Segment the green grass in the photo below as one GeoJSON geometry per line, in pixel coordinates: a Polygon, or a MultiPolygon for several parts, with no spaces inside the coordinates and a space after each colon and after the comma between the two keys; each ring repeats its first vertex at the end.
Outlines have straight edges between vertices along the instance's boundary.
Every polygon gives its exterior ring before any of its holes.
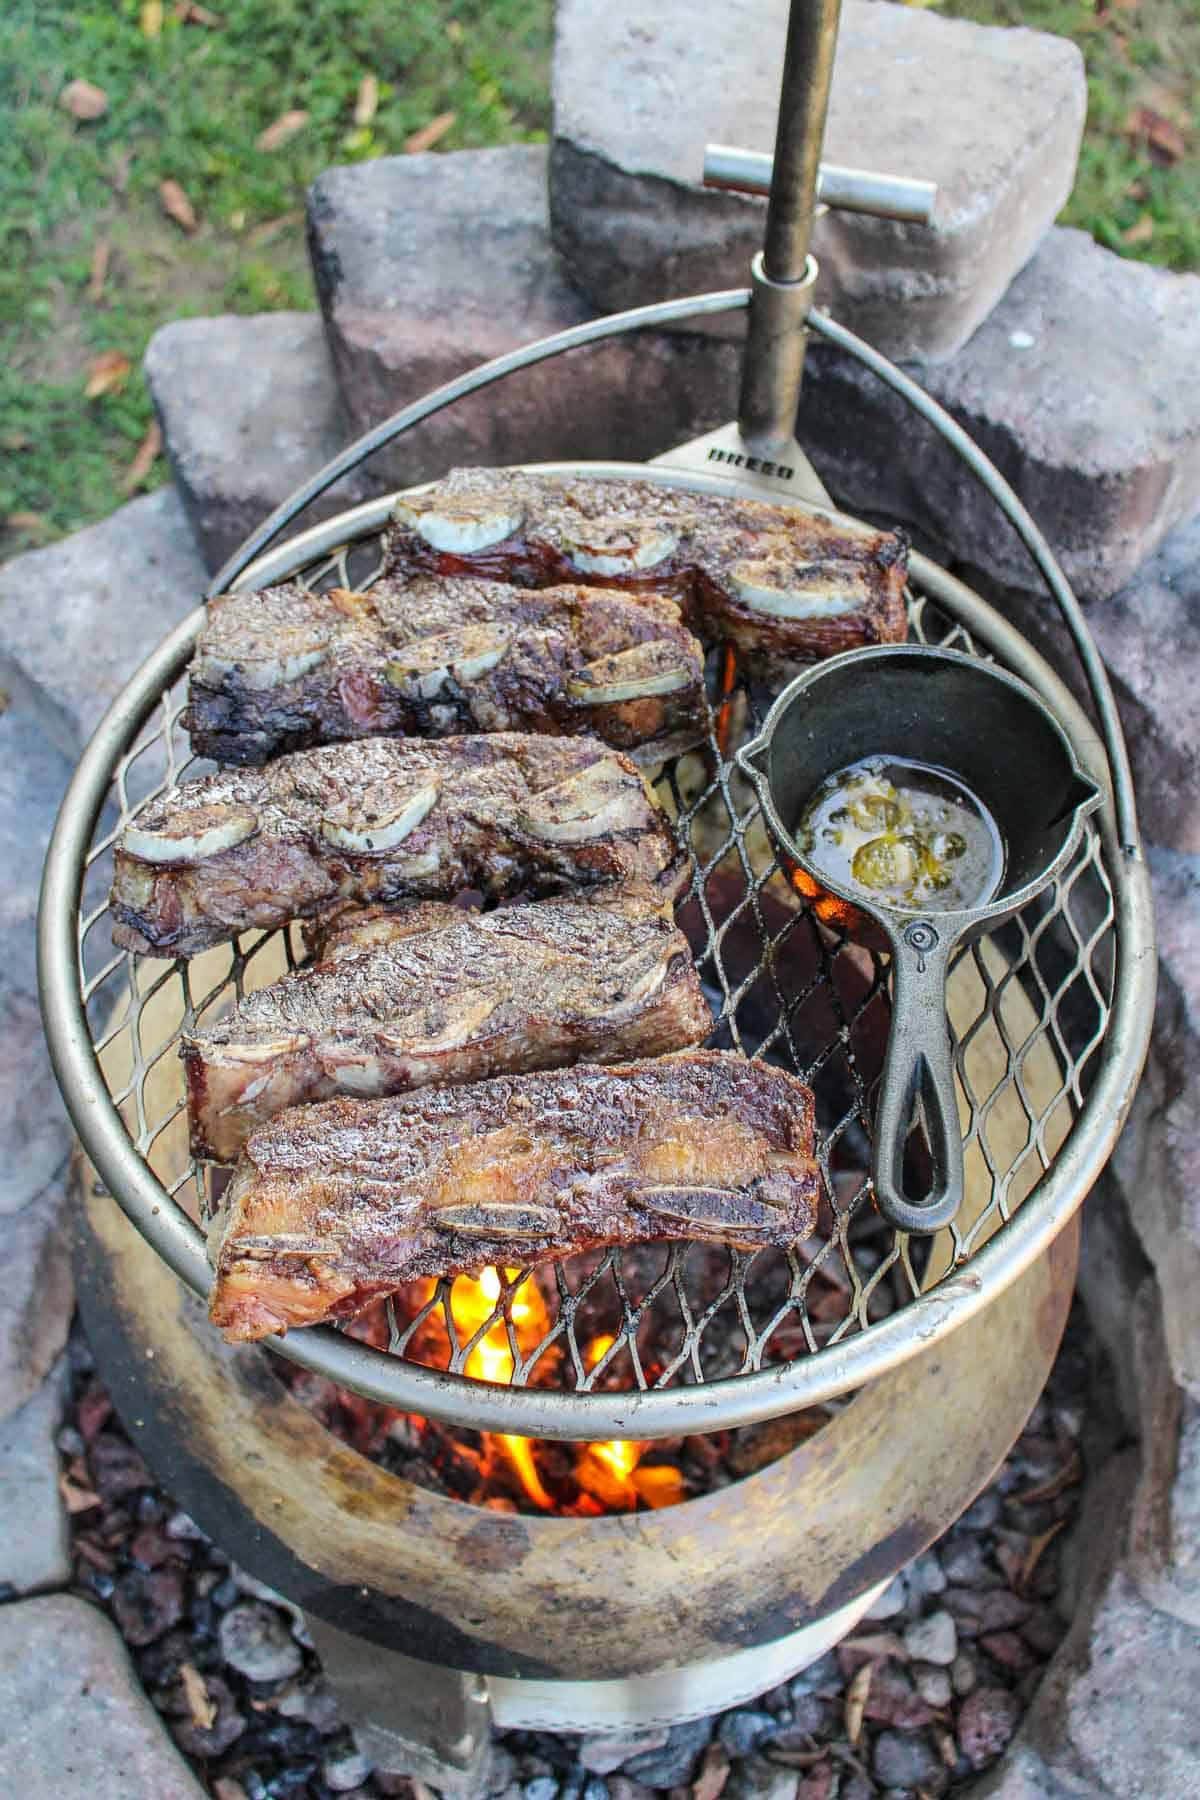
{"type": "Polygon", "coordinates": [[[1117,253],[1180,270],[1200,270],[1200,0],[1125,0],[1125,4],[1101,0],[948,0],[938,11],[988,24],[1025,25],[1075,39],[1085,56],[1089,93],[1088,118],[1075,186],[1061,222],[1082,228],[1117,253]],[[1160,115],[1167,128],[1156,154],[1125,129],[1142,109],[1160,115]],[[1183,153],[1170,161],[1166,153],[1176,147],[1176,133],[1183,153]]]}
{"type": "MultiPolygon", "coordinates": [[[[327,165],[402,151],[410,135],[444,112],[456,117],[439,150],[541,138],[548,126],[552,0],[210,0],[219,27],[183,21],[172,0],[70,5],[60,0],[0,0],[0,556],[42,542],[104,516],[126,497],[122,481],[152,420],[139,363],[149,334],[168,319],[227,310],[249,312],[314,304],[303,243],[303,190],[327,165]],[[59,104],[64,87],[79,78],[105,90],[109,108],[98,121],[79,124],[59,104]],[[132,365],[122,387],[87,399],[88,366],[104,352],[120,352],[132,365]],[[199,228],[189,236],[162,210],[162,181],[178,181],[196,212],[199,228]],[[292,108],[308,114],[304,126],[277,151],[258,149],[260,133],[292,108]],[[378,107],[369,123],[355,124],[355,102],[366,75],[378,84],[378,107]],[[99,245],[108,245],[108,268],[100,298],[88,297],[94,256],[99,245]]],[[[940,10],[993,23],[1026,23],[1076,38],[1088,61],[1091,112],[1078,183],[1065,216],[1118,251],[1180,268],[1200,268],[1200,3],[1191,0],[947,0],[940,10]],[[1162,167],[1124,129],[1139,106],[1163,114],[1194,153],[1162,167]]],[[[166,479],[161,457],[141,485],[166,479]]]]}
{"type": "MultiPolygon", "coordinates": [[[[548,70],[553,0],[408,0],[212,0],[220,28],[182,21],[167,0],[157,34],[146,35],[142,0],[78,8],[55,0],[8,0],[0,9],[0,555],[30,546],[104,516],[125,497],[121,483],[153,416],[138,367],[148,336],[167,319],[224,310],[248,312],[314,304],[302,241],[305,186],[329,164],[400,152],[409,136],[445,112],[456,117],[437,147],[451,149],[543,137],[549,121],[548,70]],[[133,367],[121,391],[85,399],[89,363],[110,350],[125,354],[133,367]],[[63,88],[79,78],[106,92],[108,109],[95,123],[77,123],[59,103],[63,88]],[[200,221],[190,236],[162,210],[160,183],[178,181],[200,221]],[[303,128],[274,152],[257,148],[259,134],[292,108],[308,113],[303,128]],[[355,100],[367,75],[378,84],[378,108],[368,124],[355,124],[355,100]],[[109,245],[108,271],[98,303],[87,296],[98,244],[109,245]]],[[[144,486],[166,479],[160,458],[144,486]]]]}

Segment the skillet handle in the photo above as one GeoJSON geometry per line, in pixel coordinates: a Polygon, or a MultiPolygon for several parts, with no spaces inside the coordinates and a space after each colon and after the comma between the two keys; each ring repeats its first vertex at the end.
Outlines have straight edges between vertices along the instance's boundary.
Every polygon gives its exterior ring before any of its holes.
{"type": "Polygon", "coordinates": [[[946,1005],[946,976],[953,940],[926,920],[914,920],[893,936],[893,1011],[875,1122],[871,1172],[878,1209],[897,1230],[928,1235],[947,1225],[959,1211],[964,1194],[964,1169],[946,1005]],[[904,1191],[904,1152],[917,1100],[920,1104],[933,1172],[933,1185],[924,1199],[911,1198],[904,1191]]]}

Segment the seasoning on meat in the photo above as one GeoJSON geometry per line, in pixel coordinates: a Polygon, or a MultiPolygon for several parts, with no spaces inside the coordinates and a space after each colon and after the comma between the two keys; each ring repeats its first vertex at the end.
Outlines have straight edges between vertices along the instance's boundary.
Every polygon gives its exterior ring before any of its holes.
{"type": "Polygon", "coordinates": [[[789,1245],[813,1230],[818,1193],[811,1092],[795,1077],[737,1054],[693,1050],[650,1061],[518,1075],[380,1100],[340,1100],[290,1111],[253,1134],[210,1225],[208,1253],[217,1273],[209,1315],[231,1340],[247,1340],[348,1315],[415,1278],[475,1271],[491,1263],[523,1267],[596,1247],[697,1239],[737,1248],[789,1245]]]}
{"type": "Polygon", "coordinates": [[[647,903],[628,901],[601,908],[573,902],[546,901],[478,913],[431,901],[396,912],[346,913],[330,933],[327,959],[247,996],[233,1012],[182,1037],[194,1155],[232,1163],[253,1130],[290,1106],[348,1095],[386,1097],[437,1082],[462,1083],[497,1074],[656,1055],[702,1041],[713,1025],[684,936],[647,903]]]}
{"type": "Polygon", "coordinates": [[[510,470],[460,469],[423,492],[399,497],[387,543],[385,569],[394,572],[419,569],[504,579],[538,588],[568,581],[678,597],[687,622],[703,640],[732,643],[746,672],[771,681],[802,665],[854,647],[905,640],[904,588],[908,547],[903,535],[820,509],[701,494],[640,479],[559,478],[510,470]]]}
{"type": "Polygon", "coordinates": [[[628,892],[667,906],[680,888],[686,862],[636,766],[595,740],[498,734],[438,741],[375,739],[299,752],[256,770],[229,770],[184,783],[146,806],[125,830],[115,855],[112,897],[114,943],[136,951],[190,956],[249,927],[273,928],[308,916],[337,899],[388,902],[410,898],[447,898],[471,888],[491,898],[575,894],[592,900],[628,892]]]}
{"type": "Polygon", "coordinates": [[[225,764],[261,764],[276,754],[327,743],[386,734],[436,738],[467,732],[531,731],[554,736],[596,735],[644,763],[657,763],[694,745],[705,733],[709,715],[701,645],[683,625],[674,599],[571,585],[539,592],[460,577],[419,576],[379,580],[366,594],[337,589],[317,595],[296,582],[255,593],[223,595],[210,603],[191,668],[187,725],[195,752],[225,764]]]}

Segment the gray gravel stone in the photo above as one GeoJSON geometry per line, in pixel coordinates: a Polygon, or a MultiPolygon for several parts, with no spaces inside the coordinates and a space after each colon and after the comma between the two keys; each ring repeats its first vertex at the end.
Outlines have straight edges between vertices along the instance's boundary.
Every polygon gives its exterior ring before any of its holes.
{"type": "Polygon", "coordinates": [[[927,1786],[930,1781],[944,1781],[946,1772],[935,1750],[921,1734],[884,1730],[879,1733],[874,1745],[872,1767],[877,1778],[888,1786],[907,1789],[927,1786]]]}
{"type": "Polygon", "coordinates": [[[880,1622],[898,1618],[904,1611],[909,1596],[903,1572],[895,1576],[879,1597],[866,1612],[865,1619],[880,1622]]]}
{"type": "Polygon", "coordinates": [[[914,1560],[905,1570],[906,1581],[910,1591],[927,1597],[940,1595],[948,1584],[938,1553],[931,1549],[914,1560]]]}
{"type": "Polygon", "coordinates": [[[729,1777],[722,1791],[722,1800],[796,1800],[799,1787],[799,1776],[796,1771],[770,1762],[763,1756],[751,1755],[731,1765],[729,1777]]]}
{"type": "Polygon", "coordinates": [[[947,1611],[939,1610],[910,1624],[903,1631],[904,1646],[913,1660],[927,1662],[946,1667],[952,1664],[957,1653],[957,1633],[954,1619],[947,1611]]]}
{"type": "Polygon", "coordinates": [[[713,1722],[710,1718],[671,1726],[666,1745],[659,1749],[634,1758],[624,1766],[623,1773],[630,1780],[651,1787],[673,1787],[689,1782],[696,1761],[711,1737],[713,1722]]]}
{"type": "Polygon", "coordinates": [[[373,1764],[360,1752],[352,1746],[331,1753],[322,1760],[322,1776],[327,1785],[335,1792],[349,1792],[361,1786],[371,1775],[373,1764]]]}
{"type": "Polygon", "coordinates": [[[58,1486],[60,1464],[54,1434],[62,1414],[67,1387],[66,1358],[60,1360],[38,1392],[0,1424],[0,1572],[0,1583],[9,1584],[20,1593],[66,1584],[71,1574],[70,1540],[66,1516],[58,1486]]]}
{"type": "Polygon", "coordinates": [[[218,1631],[221,1653],[225,1661],[251,1680],[268,1682],[282,1680],[297,1673],[302,1663],[302,1654],[286,1623],[274,1609],[262,1602],[246,1601],[229,1610],[221,1619],[218,1631]]]}
{"type": "Polygon", "coordinates": [[[961,1650],[956,1656],[950,1668],[950,1675],[954,1693],[960,1697],[970,1693],[978,1679],[976,1664],[971,1655],[961,1650]]]}
{"type": "Polygon", "coordinates": [[[953,1695],[952,1677],[946,1668],[923,1663],[912,1670],[917,1691],[928,1706],[941,1709],[949,1705],[953,1695]]]}
{"type": "MultiPolygon", "coordinates": [[[[906,368],[968,430],[1022,497],[1081,596],[1092,601],[1117,591],[1174,527],[1200,507],[1200,392],[1178,377],[1200,339],[1200,276],[1176,274],[1119,258],[1076,230],[1055,229],[967,345],[944,364],[910,362],[906,368]],[[1012,338],[1023,333],[1031,343],[1014,351],[1012,338]]],[[[840,354],[816,345],[806,365],[799,433],[819,472],[842,504],[908,523],[949,548],[954,558],[1015,587],[1041,585],[1023,548],[952,451],[869,373],[840,354]]]]}
{"type": "Polygon", "coordinates": [[[965,1701],[958,1716],[957,1733],[960,1748],[974,1769],[982,1769],[995,1759],[1006,1747],[1013,1735],[1021,1716],[1021,1703],[1015,1694],[1007,1689],[994,1686],[976,1687],[965,1701]]]}
{"type": "Polygon", "coordinates": [[[0,567],[0,669],[13,664],[29,679],[39,699],[43,723],[63,754],[74,760],[117,691],[153,647],[200,599],[207,576],[180,500],[171,487],[127,503],[106,520],[45,549],[15,557],[0,567]]]}
{"type": "Polygon", "coordinates": [[[579,1760],[583,1768],[597,1775],[606,1775],[622,1767],[635,1757],[661,1749],[668,1741],[667,1727],[585,1738],[580,1745],[579,1760]]]}
{"type": "Polygon", "coordinates": [[[63,1220],[64,1195],[61,1183],[54,1182],[41,1195],[4,1221],[5,1280],[0,1289],[0,1421],[24,1407],[41,1389],[66,1344],[73,1304],[73,1286],[68,1245],[63,1220]]]}
{"type": "Polygon", "coordinates": [[[792,1677],[788,1685],[793,1699],[827,1688],[836,1689],[841,1685],[841,1674],[836,1655],[831,1651],[824,1654],[792,1677]]]}
{"type": "Polygon", "coordinates": [[[993,1587],[1001,1584],[1002,1578],[992,1566],[982,1543],[978,1537],[972,1535],[953,1538],[944,1545],[940,1552],[941,1565],[948,1582],[967,1587],[993,1587]]]}
{"type": "Polygon", "coordinates": [[[320,1677],[307,1681],[300,1681],[291,1692],[285,1694],[277,1703],[277,1709],[283,1717],[303,1719],[324,1736],[336,1730],[340,1722],[340,1711],[336,1699],[327,1684],[320,1677]]]}
{"type": "MultiPolygon", "coordinates": [[[[821,297],[843,321],[893,355],[947,356],[962,345],[1034,250],[1070,192],[1086,104],[1082,58],[1066,40],[1035,32],[994,30],[866,0],[845,0],[824,146],[827,160],[935,180],[940,190],[933,229],[836,213],[819,220],[813,244],[822,265],[821,297]]],[[[699,9],[683,0],[618,0],[601,8],[586,0],[561,0],[557,14],[551,190],[554,237],[580,290],[604,311],[746,282],[749,261],[762,243],[763,202],[700,187],[703,146],[710,140],[768,152],[773,147],[787,0],[739,0],[699,9]]]]}
{"type": "Polygon", "coordinates": [[[993,1489],[989,1488],[982,1493],[963,1514],[960,1523],[966,1528],[977,1531],[990,1530],[1000,1518],[1001,1504],[999,1496],[993,1489]]]}
{"type": "MultiPolygon", "coordinates": [[[[274,312],[252,316],[227,315],[168,323],[153,336],[145,354],[144,372],[159,418],[173,474],[204,560],[214,572],[270,512],[347,444],[353,435],[342,407],[319,313],[274,312]]],[[[300,515],[287,536],[366,498],[372,490],[367,477],[347,477],[300,515]]]]}
{"type": "MultiPolygon", "coordinates": [[[[471,366],[589,318],[592,310],[569,285],[549,241],[545,149],[533,145],[451,154],[385,158],[324,173],[309,193],[309,236],[317,287],[339,383],[355,430],[361,431],[471,366]]],[[[596,456],[642,458],[724,422],[736,409],[737,355],[733,346],[644,332],[543,363],[425,423],[372,462],[379,476],[399,485],[439,474],[454,464],[596,456]]]]}
{"type": "Polygon", "coordinates": [[[0,1607],[0,1763],[5,1791],[29,1800],[132,1800],[143,1795],[158,1800],[203,1800],[204,1791],[175,1750],[136,1679],[118,1634],[96,1609],[72,1597],[57,1595],[0,1607]]]}
{"type": "Polygon", "coordinates": [[[731,1759],[736,1759],[750,1754],[758,1749],[778,1731],[778,1722],[770,1713],[751,1709],[739,1709],[722,1716],[718,1730],[719,1740],[731,1759]]]}

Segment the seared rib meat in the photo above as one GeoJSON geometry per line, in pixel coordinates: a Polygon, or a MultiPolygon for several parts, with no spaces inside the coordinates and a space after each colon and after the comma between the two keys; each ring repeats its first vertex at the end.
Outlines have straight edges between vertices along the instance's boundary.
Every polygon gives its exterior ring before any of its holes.
{"type": "Polygon", "coordinates": [[[420,575],[407,580],[379,580],[368,593],[312,593],[296,582],[255,593],[225,595],[211,602],[191,668],[187,726],[197,753],[223,763],[259,764],[280,753],[331,742],[394,734],[438,738],[463,732],[531,731],[556,736],[595,735],[644,762],[658,762],[693,745],[703,736],[708,718],[702,651],[671,599],[570,586],[535,593],[494,582],[420,575]]]}
{"type": "Polygon", "coordinates": [[[706,641],[731,642],[747,672],[771,680],[797,666],[861,645],[903,641],[907,631],[903,596],[908,548],[904,536],[818,509],[704,495],[641,480],[563,479],[508,470],[458,469],[425,492],[399,498],[384,569],[468,573],[541,587],[567,581],[673,595],[681,601],[687,623],[706,641]]]}
{"type": "Polygon", "coordinates": [[[685,861],[635,766],[595,740],[497,734],[432,742],[381,738],[296,753],[259,769],[226,771],[182,784],[149,805],[126,830],[116,851],[111,902],[115,943],[137,951],[191,955],[251,927],[273,928],[313,914],[338,897],[387,902],[407,898],[447,898],[464,889],[479,889],[485,896],[635,893],[668,903],[679,887],[685,861]]]}
{"type": "Polygon", "coordinates": [[[252,1131],[290,1106],[339,1096],[387,1096],[438,1082],[463,1083],[493,1074],[660,1054],[700,1042],[713,1027],[685,937],[650,906],[632,901],[603,907],[546,900],[480,914],[433,902],[342,921],[335,956],[246,997],[234,1012],[182,1038],[194,1154],[232,1163],[252,1131]]]}
{"type": "Polygon", "coordinates": [[[209,1314],[231,1339],[244,1340],[348,1315],[415,1278],[474,1271],[490,1263],[523,1266],[601,1246],[696,1239],[742,1248],[790,1244],[814,1228],[817,1193],[811,1092],[789,1074],[731,1053],[687,1051],[667,1058],[608,1067],[586,1065],[373,1101],[340,1100],[287,1113],[252,1136],[210,1227],[208,1253],[217,1273],[209,1314]]]}

